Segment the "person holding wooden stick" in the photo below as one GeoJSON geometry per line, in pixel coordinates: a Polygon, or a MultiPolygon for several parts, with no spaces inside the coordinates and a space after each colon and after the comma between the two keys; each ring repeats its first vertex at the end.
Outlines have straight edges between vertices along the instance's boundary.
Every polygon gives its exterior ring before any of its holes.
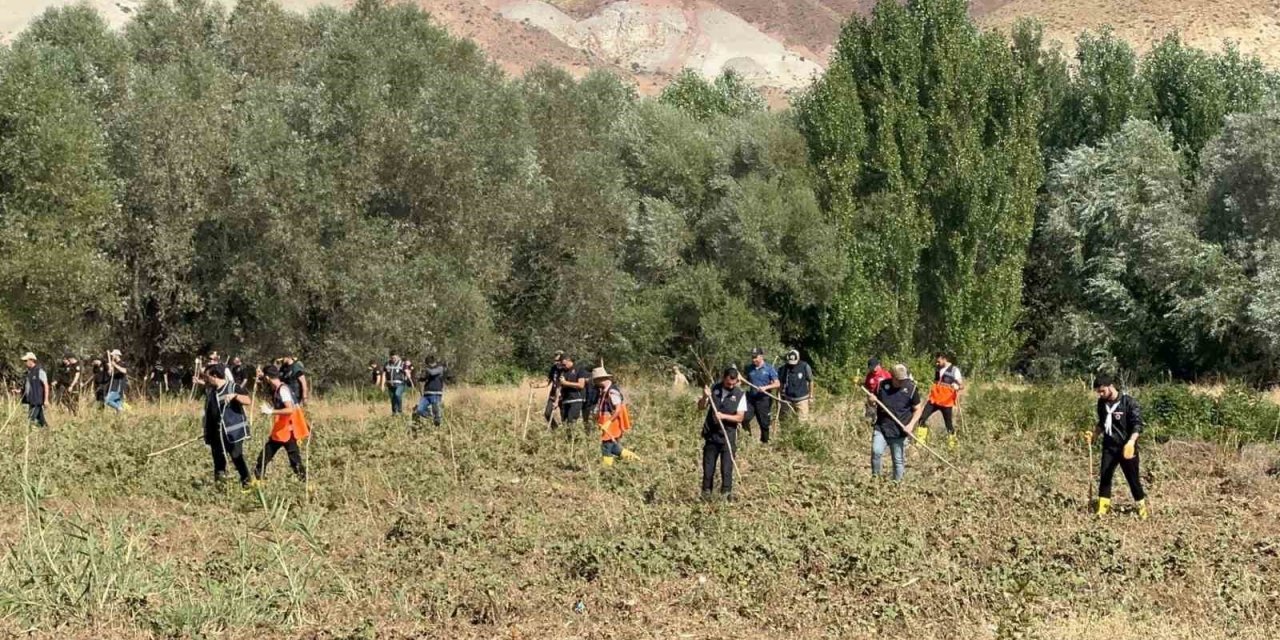
{"type": "Polygon", "coordinates": [[[734,474],[736,465],[734,458],[736,450],[738,428],[746,419],[748,408],[746,393],[739,387],[740,375],[738,370],[732,366],[723,370],[721,380],[711,387],[704,387],[698,403],[699,408],[707,411],[702,428],[704,443],[702,457],[703,471],[701,489],[701,499],[710,501],[713,497],[714,477],[718,461],[721,473],[721,492],[727,501],[733,501],[734,474]]]}
{"type": "Polygon", "coordinates": [[[242,381],[237,381],[230,376],[226,367],[212,362],[200,374],[206,395],[204,411],[204,441],[210,448],[213,465],[214,482],[219,485],[226,480],[227,459],[231,460],[238,474],[241,487],[248,488],[251,480],[249,470],[244,457],[244,443],[250,436],[247,408],[251,406],[251,399],[242,381]]]}
{"type": "Polygon", "coordinates": [[[750,366],[745,371],[745,377],[752,389],[747,395],[748,409],[746,417],[742,424],[749,433],[753,416],[760,427],[760,442],[766,444],[770,441],[773,397],[771,392],[781,387],[777,370],[764,359],[765,351],[758,347],[751,351],[752,358],[750,366]]]}
{"type": "Polygon", "coordinates": [[[564,351],[557,350],[554,354],[552,364],[547,373],[547,380],[544,386],[549,387],[549,392],[543,415],[543,419],[549,429],[559,420],[559,405],[561,397],[560,381],[563,373],[562,362],[564,351]]]}
{"type": "Polygon", "coordinates": [[[887,448],[890,452],[893,463],[893,480],[901,481],[905,474],[905,448],[907,438],[911,436],[924,409],[917,387],[905,364],[895,364],[892,369],[890,380],[879,385],[875,395],[877,401],[877,418],[873,431],[871,465],[872,475],[879,478],[882,474],[882,458],[887,448]]]}
{"type": "Polygon", "coordinates": [[[591,374],[592,383],[600,389],[596,418],[597,425],[600,432],[601,442],[602,465],[606,467],[612,466],[617,458],[626,461],[638,460],[639,456],[621,445],[621,438],[632,426],[627,402],[621,389],[604,367],[596,367],[591,374]]]}

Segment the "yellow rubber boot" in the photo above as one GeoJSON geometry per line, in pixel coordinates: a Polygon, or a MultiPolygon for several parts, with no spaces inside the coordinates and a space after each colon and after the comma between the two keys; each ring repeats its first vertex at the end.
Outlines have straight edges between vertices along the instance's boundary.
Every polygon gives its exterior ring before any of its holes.
{"type": "Polygon", "coordinates": [[[956,434],[949,434],[947,437],[947,446],[949,450],[955,450],[958,444],[958,440],[956,434]]]}
{"type": "Polygon", "coordinates": [[[614,465],[615,459],[613,456],[603,456],[601,460],[602,466],[607,467],[611,467],[614,465]]]}
{"type": "Polygon", "coordinates": [[[929,428],[925,426],[920,426],[915,429],[914,437],[917,442],[922,445],[927,445],[929,436],[929,428]]]}
{"type": "Polygon", "coordinates": [[[1150,514],[1146,499],[1138,501],[1137,505],[1138,507],[1138,515],[1141,520],[1147,520],[1150,514]]]}
{"type": "Polygon", "coordinates": [[[642,459],[631,450],[624,448],[621,454],[621,459],[624,461],[639,461],[642,459]]]}
{"type": "Polygon", "coordinates": [[[1111,509],[1111,499],[1107,498],[1099,497],[1097,504],[1096,515],[1101,516],[1107,515],[1111,509]]]}

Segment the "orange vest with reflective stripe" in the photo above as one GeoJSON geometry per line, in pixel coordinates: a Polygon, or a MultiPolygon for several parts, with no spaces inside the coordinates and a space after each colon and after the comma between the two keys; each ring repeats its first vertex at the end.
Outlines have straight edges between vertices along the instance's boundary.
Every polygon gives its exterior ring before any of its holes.
{"type": "MultiPolygon", "coordinates": [[[[288,442],[292,437],[300,442],[309,436],[309,427],[302,409],[295,404],[291,409],[289,413],[274,415],[270,439],[277,442],[288,442]]],[[[279,390],[275,395],[277,405],[282,404],[279,399],[279,390]]]]}
{"type": "Polygon", "coordinates": [[[602,392],[597,409],[597,423],[601,431],[601,441],[605,442],[620,439],[631,427],[631,421],[629,415],[628,407],[624,402],[616,407],[609,397],[610,392],[617,391],[621,398],[623,394],[620,388],[615,384],[607,390],[602,392]]]}
{"type": "Polygon", "coordinates": [[[935,381],[930,389],[929,402],[939,407],[955,407],[958,392],[952,385],[958,383],[952,371],[955,365],[949,365],[937,373],[935,381]]]}

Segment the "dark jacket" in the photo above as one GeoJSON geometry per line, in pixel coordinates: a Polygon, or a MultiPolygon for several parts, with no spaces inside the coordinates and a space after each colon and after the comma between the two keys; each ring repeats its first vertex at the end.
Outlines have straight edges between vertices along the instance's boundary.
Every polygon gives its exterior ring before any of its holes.
{"type": "Polygon", "coordinates": [[[1120,450],[1134,433],[1141,433],[1143,429],[1143,421],[1138,402],[1127,394],[1122,392],[1113,406],[1103,399],[1099,398],[1096,409],[1098,422],[1098,428],[1102,433],[1102,442],[1104,447],[1120,450]],[[1109,413],[1111,418],[1110,430],[1107,427],[1107,419],[1109,413]]]}
{"type": "Polygon", "coordinates": [[[886,380],[880,384],[876,394],[881,403],[891,411],[892,415],[886,412],[884,408],[877,404],[877,415],[875,429],[881,432],[885,438],[899,438],[906,437],[906,433],[898,423],[908,424],[912,417],[916,407],[922,402],[914,380],[906,380],[901,387],[895,387],[892,380],[886,380]]]}
{"type": "Polygon", "coordinates": [[[443,394],[444,390],[446,368],[440,364],[429,367],[425,369],[420,379],[424,383],[423,394],[439,395],[443,394]]]}
{"type": "Polygon", "coordinates": [[[24,381],[24,388],[22,398],[22,403],[31,406],[43,406],[45,402],[45,394],[48,384],[48,379],[44,370],[41,366],[37,365],[26,370],[24,381]]]}
{"type": "Polygon", "coordinates": [[[811,394],[813,375],[812,370],[808,363],[801,361],[794,365],[786,364],[779,373],[780,380],[782,381],[781,396],[785,399],[793,401],[807,400],[811,394]]]}
{"type": "Polygon", "coordinates": [[[715,444],[726,444],[726,435],[734,435],[740,423],[718,421],[712,409],[722,414],[737,414],[745,397],[745,392],[739,386],[727,390],[723,387],[723,383],[716,383],[711,389],[711,401],[708,406],[701,435],[708,442],[715,444]]]}

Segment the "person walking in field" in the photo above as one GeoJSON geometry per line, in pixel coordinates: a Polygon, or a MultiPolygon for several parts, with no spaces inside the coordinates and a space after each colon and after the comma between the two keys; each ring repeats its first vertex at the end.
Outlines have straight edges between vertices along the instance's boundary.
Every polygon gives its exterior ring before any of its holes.
{"type": "MultiPolygon", "coordinates": [[[[893,375],[881,365],[879,358],[873,357],[868,360],[867,372],[862,381],[862,386],[873,395],[877,393],[881,384],[891,379],[893,375]]],[[[873,398],[867,397],[864,417],[874,426],[877,415],[877,406],[873,398]]]]}
{"type": "Polygon", "coordinates": [[[876,422],[873,430],[871,468],[873,477],[880,477],[882,473],[882,457],[887,449],[891,454],[893,467],[893,480],[901,481],[905,474],[905,447],[907,438],[913,434],[923,411],[919,392],[905,364],[895,364],[892,369],[890,380],[880,383],[874,397],[878,400],[876,422]]]}
{"type": "Polygon", "coordinates": [[[281,379],[289,388],[298,407],[306,406],[311,399],[312,395],[309,378],[302,363],[294,355],[290,354],[281,358],[281,363],[278,367],[281,374],[281,379]]]}
{"type": "Polygon", "coordinates": [[[955,448],[957,440],[954,422],[954,412],[959,400],[961,392],[964,388],[964,381],[960,369],[950,361],[950,357],[945,352],[937,352],[935,356],[935,380],[930,390],[928,402],[925,407],[916,438],[921,444],[927,444],[929,435],[928,420],[936,412],[941,412],[948,435],[947,440],[948,447],[955,448]]]}
{"type": "Polygon", "coordinates": [[[608,467],[613,465],[616,459],[627,461],[640,459],[635,453],[621,445],[621,439],[632,427],[629,410],[623,391],[604,367],[596,367],[591,374],[592,383],[600,389],[599,400],[596,411],[596,420],[601,440],[602,465],[608,467]]]}
{"type": "Polygon", "coordinates": [[[73,415],[78,414],[79,402],[77,390],[81,382],[82,368],[79,361],[73,354],[67,353],[63,358],[57,375],[54,384],[58,391],[58,401],[73,415]]]}
{"type": "Polygon", "coordinates": [[[29,422],[43,429],[48,426],[45,416],[45,407],[49,404],[50,394],[50,382],[46,372],[39,364],[35,354],[31,352],[24,353],[21,359],[26,369],[24,376],[24,384],[21,390],[21,403],[27,405],[29,422]]]}
{"type": "Polygon", "coordinates": [[[295,403],[291,389],[282,381],[280,369],[272,364],[264,369],[263,374],[271,388],[272,394],[271,404],[263,404],[262,414],[271,417],[272,421],[270,436],[258,458],[254,471],[255,478],[260,480],[264,477],[266,468],[278,451],[283,448],[288,456],[290,467],[299,479],[306,482],[307,474],[299,444],[309,436],[309,427],[302,408],[295,403]]]}
{"type": "Polygon", "coordinates": [[[734,469],[738,428],[745,421],[748,409],[746,394],[740,387],[740,373],[735,367],[728,367],[722,371],[722,379],[713,386],[704,388],[697,406],[706,412],[701,434],[703,439],[701,496],[704,501],[713,498],[714,478],[718,462],[721,474],[721,492],[727,501],[733,501],[734,469]]]}
{"type": "Polygon", "coordinates": [[[1137,443],[1144,426],[1139,403],[1131,396],[1119,391],[1111,378],[1101,374],[1094,382],[1094,389],[1098,396],[1096,409],[1097,423],[1094,430],[1086,434],[1086,442],[1090,447],[1096,439],[1101,441],[1101,451],[1100,475],[1096,515],[1103,516],[1110,512],[1112,504],[1112,483],[1117,466],[1121,469],[1137,504],[1139,517],[1144,520],[1149,516],[1146,495],[1141,483],[1137,443]]]}
{"type": "Polygon", "coordinates": [[[554,353],[553,363],[548,371],[546,386],[550,387],[543,417],[545,423],[549,426],[554,426],[554,422],[559,419],[558,413],[561,394],[560,381],[563,373],[562,360],[565,352],[558,350],[554,353]]]}
{"type": "Polygon", "coordinates": [[[760,442],[766,444],[770,441],[772,414],[772,398],[770,394],[781,386],[777,370],[764,359],[765,351],[757,346],[751,353],[752,358],[751,363],[744,373],[751,389],[747,392],[748,410],[743,426],[749,433],[752,418],[758,423],[760,428],[760,442]]]}
{"type": "Polygon", "coordinates": [[[566,354],[562,356],[560,367],[561,375],[559,383],[561,392],[560,403],[560,414],[561,422],[566,428],[577,423],[582,420],[586,398],[586,389],[590,377],[590,373],[578,367],[572,355],[566,354]]]}
{"type": "Polygon", "coordinates": [[[379,385],[389,396],[392,415],[401,415],[403,410],[403,397],[406,389],[408,372],[404,362],[396,352],[392,350],[388,361],[383,367],[379,385]]]}
{"type": "Polygon", "coordinates": [[[156,363],[150,369],[144,381],[144,388],[149,400],[156,401],[168,392],[168,377],[167,373],[168,369],[162,363],[156,363]]]}
{"type": "Polygon", "coordinates": [[[115,349],[108,352],[105,366],[108,378],[104,401],[105,406],[110,407],[118,413],[123,412],[126,407],[126,398],[128,390],[127,370],[122,363],[122,351],[115,349]]]}
{"type": "Polygon", "coordinates": [[[227,368],[216,364],[210,364],[200,373],[206,394],[203,421],[204,442],[210,447],[215,484],[220,484],[225,481],[228,457],[234,465],[242,488],[248,488],[251,481],[248,465],[244,457],[244,443],[251,436],[247,410],[252,401],[242,381],[237,381],[227,374],[227,368]]]}
{"type": "Polygon", "coordinates": [[[809,364],[801,360],[799,352],[793,349],[786,354],[785,363],[779,374],[781,382],[781,397],[782,401],[779,413],[779,421],[798,418],[801,422],[807,421],[809,416],[812,397],[813,371],[809,364]]]}
{"type": "Polygon", "coordinates": [[[425,420],[429,415],[436,427],[441,426],[443,417],[443,399],[445,384],[446,367],[434,356],[429,356],[426,360],[427,364],[420,379],[423,384],[423,393],[414,412],[415,423],[419,420],[425,420]]]}

